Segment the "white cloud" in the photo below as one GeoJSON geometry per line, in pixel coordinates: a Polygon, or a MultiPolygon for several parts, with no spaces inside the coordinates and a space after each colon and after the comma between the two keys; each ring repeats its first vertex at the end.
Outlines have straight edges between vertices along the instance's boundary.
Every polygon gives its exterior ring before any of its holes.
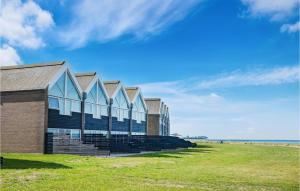
{"type": "Polygon", "coordinates": [[[244,5],[248,6],[248,11],[252,16],[257,17],[265,16],[270,18],[272,20],[281,20],[297,14],[297,8],[299,5],[299,1],[297,0],[241,0],[244,5]]]}
{"type": "Polygon", "coordinates": [[[260,70],[243,73],[239,72],[235,72],[230,74],[224,75],[217,77],[212,78],[214,79],[202,81],[197,84],[197,88],[203,89],[210,88],[226,87],[247,86],[270,85],[297,82],[299,79],[299,67],[297,66],[292,66],[290,67],[286,67],[276,68],[269,70],[260,70]]]}
{"type": "Polygon", "coordinates": [[[170,108],[171,120],[171,132],[186,135],[205,135],[211,138],[233,138],[264,139],[269,138],[280,139],[284,138],[297,139],[298,125],[298,110],[297,106],[299,103],[298,99],[284,99],[244,101],[229,99],[216,93],[219,89],[226,87],[256,85],[270,85],[296,82],[299,80],[298,73],[298,67],[284,67],[269,70],[250,72],[235,74],[232,79],[230,75],[210,81],[189,80],[169,82],[162,82],[143,84],[138,85],[142,90],[145,97],[161,97],[170,108]],[[209,91],[211,93],[203,93],[209,91]]]}
{"type": "Polygon", "coordinates": [[[293,24],[284,24],[281,28],[281,32],[285,32],[292,33],[300,31],[300,23],[299,21],[293,24]]]}
{"type": "Polygon", "coordinates": [[[32,1],[28,1],[24,3],[19,0],[3,0],[1,5],[0,22],[0,36],[9,44],[14,46],[18,46],[22,47],[35,49],[44,46],[44,43],[42,39],[39,35],[39,33],[50,27],[54,24],[51,14],[49,12],[42,9],[36,3],[32,1]]]}
{"type": "Polygon", "coordinates": [[[21,63],[21,60],[17,53],[15,49],[10,46],[6,45],[5,45],[1,48],[0,49],[0,66],[8,66],[15,65],[21,63]]]}
{"type": "Polygon", "coordinates": [[[216,76],[211,77],[207,80],[201,80],[189,79],[182,81],[161,82],[144,84],[142,85],[145,92],[155,90],[160,93],[167,94],[172,94],[180,92],[185,93],[190,91],[199,90],[221,88],[229,87],[250,86],[275,85],[278,84],[291,83],[299,81],[299,76],[300,70],[299,66],[295,65],[296,66],[291,66],[281,67],[270,69],[257,69],[252,71],[244,72],[233,72],[216,76]]]}
{"type": "Polygon", "coordinates": [[[137,38],[146,38],[161,31],[166,27],[184,18],[192,8],[199,4],[200,0],[167,0],[163,1],[159,0],[133,0],[129,1],[109,0],[93,1],[95,0],[81,0],[72,9],[72,22],[66,27],[62,27],[60,36],[61,41],[72,48],[82,47],[89,41],[95,40],[101,42],[114,39],[124,35],[131,35],[137,38]]]}

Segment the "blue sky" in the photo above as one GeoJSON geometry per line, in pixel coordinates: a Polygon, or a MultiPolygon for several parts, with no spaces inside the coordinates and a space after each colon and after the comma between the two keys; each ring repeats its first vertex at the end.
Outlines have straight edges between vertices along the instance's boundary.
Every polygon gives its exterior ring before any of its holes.
{"type": "Polygon", "coordinates": [[[58,60],[66,60],[71,64],[74,71],[97,71],[104,80],[119,79],[129,86],[136,85],[141,86],[145,97],[155,96],[163,98],[170,108],[171,116],[171,131],[184,135],[205,135],[211,138],[283,139],[299,139],[299,91],[298,87],[299,79],[299,23],[298,12],[299,4],[297,0],[232,0],[228,1],[216,0],[155,0],[151,1],[135,0],[123,2],[112,0],[93,1],[89,0],[73,1],[69,0],[51,1],[14,1],[2,0],[2,12],[0,18],[1,27],[0,32],[1,39],[0,60],[2,65],[43,62],[58,60]]]}

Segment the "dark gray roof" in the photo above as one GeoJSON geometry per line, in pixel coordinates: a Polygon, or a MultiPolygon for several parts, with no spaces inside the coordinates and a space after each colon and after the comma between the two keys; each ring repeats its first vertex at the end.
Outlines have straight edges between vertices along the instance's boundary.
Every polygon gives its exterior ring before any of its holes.
{"type": "Polygon", "coordinates": [[[1,81],[0,90],[1,92],[6,91],[15,91],[30,90],[45,89],[48,85],[57,72],[62,68],[65,63],[64,61],[55,62],[38,64],[29,64],[12,66],[0,67],[0,73],[1,81]]]}
{"type": "Polygon", "coordinates": [[[83,91],[87,91],[86,90],[92,81],[95,77],[96,76],[96,72],[92,72],[88,73],[76,73],[75,75],[78,82],[80,86],[83,91]]]}

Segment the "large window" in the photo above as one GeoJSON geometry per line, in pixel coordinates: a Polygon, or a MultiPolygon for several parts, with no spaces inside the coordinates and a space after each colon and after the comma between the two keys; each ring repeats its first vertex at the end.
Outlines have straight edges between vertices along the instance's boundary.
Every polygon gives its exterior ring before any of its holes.
{"type": "Polygon", "coordinates": [[[79,140],[81,136],[80,134],[80,130],[76,129],[68,129],[52,128],[48,128],[47,132],[52,133],[53,133],[53,136],[54,140],[57,139],[65,139],[67,138],[79,140]]]}
{"type": "Polygon", "coordinates": [[[135,103],[133,104],[132,115],[132,119],[136,120],[138,122],[136,123],[141,123],[142,121],[146,121],[146,110],[143,104],[141,95],[139,95],[136,99],[135,103]]]}
{"type": "Polygon", "coordinates": [[[63,74],[52,87],[50,87],[48,94],[48,98],[49,108],[51,109],[55,109],[59,110],[61,115],[71,115],[72,112],[81,112],[81,102],[79,94],[76,88],[74,83],[70,77],[70,75],[67,71],[63,73],[63,74]]]}
{"type": "Polygon", "coordinates": [[[129,107],[125,97],[124,93],[121,88],[113,101],[112,110],[112,115],[113,117],[117,117],[118,121],[124,121],[124,118],[128,119],[128,107],[129,107]]]}
{"type": "Polygon", "coordinates": [[[87,95],[87,97],[85,101],[85,113],[93,114],[93,117],[96,118],[101,118],[101,116],[108,116],[108,104],[103,90],[99,82],[97,81],[94,85],[90,91],[87,95]]]}

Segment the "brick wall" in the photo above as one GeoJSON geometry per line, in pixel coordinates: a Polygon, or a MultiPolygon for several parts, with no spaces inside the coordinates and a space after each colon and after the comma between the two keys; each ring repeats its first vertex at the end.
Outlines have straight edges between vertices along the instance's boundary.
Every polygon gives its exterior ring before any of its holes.
{"type": "Polygon", "coordinates": [[[6,92],[1,92],[0,117],[1,115],[0,128],[1,135],[0,138],[1,148],[1,152],[6,153],[4,152],[39,153],[44,153],[44,138],[46,126],[47,116],[47,103],[46,94],[44,90],[34,90],[32,91],[6,92]]]}
{"type": "Polygon", "coordinates": [[[160,119],[160,115],[156,114],[148,114],[148,120],[147,135],[159,135],[159,131],[160,119]]]}

